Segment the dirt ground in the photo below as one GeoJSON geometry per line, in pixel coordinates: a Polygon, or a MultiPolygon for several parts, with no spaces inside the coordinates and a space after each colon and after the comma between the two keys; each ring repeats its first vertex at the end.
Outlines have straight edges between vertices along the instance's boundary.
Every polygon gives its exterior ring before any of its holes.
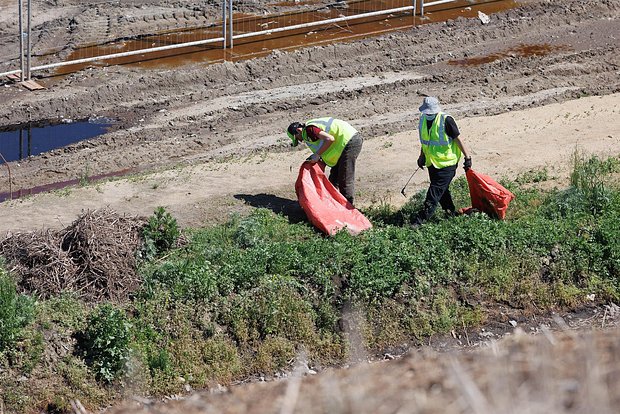
{"type": "MultiPolygon", "coordinates": [[[[0,126],[35,120],[104,116],[119,120],[113,130],[99,137],[11,164],[12,191],[79,178],[130,169],[142,175],[0,203],[0,232],[67,225],[84,209],[108,206],[122,213],[150,215],[156,206],[163,205],[185,226],[197,226],[226,219],[231,212],[243,212],[260,205],[279,211],[295,209],[294,183],[298,167],[310,150],[289,148],[284,128],[292,121],[327,115],[348,120],[362,132],[365,142],[358,164],[357,204],[361,206],[383,201],[397,205],[405,200],[399,192],[413,171],[419,147],[416,134],[417,109],[424,94],[439,96],[445,110],[454,115],[473,154],[473,168],[498,178],[546,167],[552,176],[564,178],[570,166],[570,155],[578,146],[588,153],[606,156],[620,154],[617,144],[620,134],[620,58],[618,52],[620,3],[613,1],[564,0],[551,2],[525,1],[522,6],[492,15],[489,23],[462,18],[359,41],[284,52],[276,51],[264,58],[241,62],[146,70],[123,66],[87,69],[61,78],[35,73],[48,88],[34,93],[12,83],[0,88],[0,126]],[[498,56],[492,63],[474,64],[491,56],[498,56]],[[538,52],[520,53],[525,46],[538,52]],[[471,58],[468,64],[453,64],[471,58]]],[[[79,10],[70,1],[38,4],[50,10],[47,27],[61,27],[69,12],[79,10]]],[[[426,186],[426,173],[418,173],[407,188],[410,194],[426,186]]],[[[120,13],[114,7],[130,7],[108,3],[97,6],[98,15],[120,13]]],[[[83,12],[72,34],[87,31],[89,13],[83,12]]],[[[0,167],[0,193],[9,191],[8,170],[0,167]]],[[[12,30],[10,13],[3,13],[2,40],[12,30]]],[[[192,3],[157,3],[162,7],[191,8],[192,3]]],[[[143,1],[138,10],[149,10],[149,2],[143,1]]],[[[0,49],[13,50],[14,45],[6,42],[0,49]]]]}
{"type": "Polygon", "coordinates": [[[609,414],[617,412],[617,405],[620,401],[620,330],[618,326],[620,307],[608,306],[604,310],[565,320],[557,316],[536,322],[535,326],[526,326],[513,320],[514,326],[499,335],[484,330],[474,337],[467,337],[465,332],[453,332],[452,343],[461,342],[458,353],[445,344],[451,341],[440,338],[431,345],[412,350],[401,358],[386,354],[381,358],[369,358],[369,363],[353,364],[343,369],[330,369],[317,373],[301,359],[294,370],[279,380],[247,384],[226,388],[215,385],[209,390],[186,395],[171,396],[163,403],[143,398],[133,398],[109,412],[116,414],[138,413],[143,414],[184,413],[188,414],[307,413],[421,414],[510,413],[533,414],[586,413],[609,414]]]}
{"type": "MultiPolygon", "coordinates": [[[[286,214],[299,213],[294,190],[298,167],[310,152],[305,148],[291,149],[284,130],[289,123],[323,115],[345,119],[361,131],[365,141],[357,166],[357,206],[383,202],[399,206],[406,200],[399,192],[414,170],[419,147],[416,130],[419,106],[424,95],[438,95],[446,112],[454,116],[473,156],[473,168],[497,178],[514,178],[525,172],[546,168],[553,179],[545,185],[565,185],[574,150],[606,157],[620,155],[620,119],[620,2],[613,0],[523,0],[517,8],[491,15],[490,23],[464,18],[426,25],[373,38],[271,54],[255,60],[146,70],[127,66],[87,69],[59,78],[47,73],[34,74],[48,88],[33,93],[11,82],[0,86],[0,127],[38,120],[103,116],[118,120],[111,130],[100,137],[10,164],[11,187],[7,169],[0,165],[0,193],[130,169],[135,175],[0,203],[0,233],[68,226],[83,210],[110,207],[119,213],[150,215],[157,206],[165,206],[183,226],[202,226],[226,220],[232,214],[263,206],[286,214]]],[[[87,42],[95,34],[94,19],[117,14],[132,5],[104,3],[86,12],[75,6],[85,2],[56,0],[37,4],[35,23],[47,28],[49,36],[61,36],[68,42],[87,42]],[[71,22],[72,31],[63,30],[71,22]]],[[[467,391],[452,401],[452,410],[438,411],[434,405],[418,405],[419,410],[357,411],[351,399],[339,400],[332,390],[334,408],[316,412],[509,412],[462,407],[459,402],[471,390],[466,380],[460,389],[467,391]]],[[[0,57],[13,55],[16,16],[9,0],[0,0],[0,57]]],[[[140,13],[196,9],[191,1],[153,2],[139,1],[140,13]]],[[[415,401],[429,401],[444,389],[431,381],[420,385],[426,391],[408,396],[415,401]]],[[[173,18],[136,21],[141,30],[164,30],[173,18]]],[[[294,412],[269,410],[257,411],[228,395],[229,412],[294,412]]],[[[427,187],[426,173],[418,172],[407,188],[408,195],[427,187]]],[[[409,368],[404,361],[393,373],[407,377],[412,372],[430,372],[431,365],[409,368]]],[[[265,4],[239,3],[243,11],[271,11],[265,4]]],[[[215,15],[218,5],[200,5],[204,12],[196,20],[215,15]]],[[[300,391],[293,386],[279,385],[280,396],[300,391]]],[[[314,382],[318,390],[332,386],[331,378],[314,382]]],[[[365,389],[363,393],[380,393],[388,388],[378,383],[378,389],[365,389]]],[[[449,365],[442,357],[434,357],[438,362],[444,369],[449,365]]]]}

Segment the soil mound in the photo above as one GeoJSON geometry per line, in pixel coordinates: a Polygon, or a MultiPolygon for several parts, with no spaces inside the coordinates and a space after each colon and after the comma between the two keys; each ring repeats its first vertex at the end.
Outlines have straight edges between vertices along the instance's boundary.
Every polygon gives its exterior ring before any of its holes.
{"type": "Polygon", "coordinates": [[[65,291],[73,292],[82,298],[93,301],[108,300],[123,300],[140,285],[140,279],[136,270],[136,253],[142,244],[141,230],[146,222],[145,218],[122,216],[107,207],[82,214],[70,226],[58,231],[51,230],[10,234],[0,242],[0,254],[6,258],[10,269],[18,276],[18,285],[23,291],[43,297],[51,297],[65,291]]]}

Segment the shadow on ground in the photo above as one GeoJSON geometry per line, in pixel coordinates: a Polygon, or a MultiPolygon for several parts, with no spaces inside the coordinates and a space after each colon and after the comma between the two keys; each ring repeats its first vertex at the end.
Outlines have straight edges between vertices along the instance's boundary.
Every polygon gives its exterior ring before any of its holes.
{"type": "Polygon", "coordinates": [[[237,194],[233,196],[237,199],[242,200],[249,205],[256,208],[266,208],[278,214],[282,214],[288,219],[290,223],[297,223],[306,221],[306,216],[298,201],[284,198],[271,194],[260,193],[255,195],[247,194],[237,194]]]}

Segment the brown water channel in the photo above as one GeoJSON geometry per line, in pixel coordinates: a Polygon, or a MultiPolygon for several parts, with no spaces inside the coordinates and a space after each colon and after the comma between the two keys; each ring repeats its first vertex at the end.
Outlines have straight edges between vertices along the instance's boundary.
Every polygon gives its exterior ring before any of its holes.
{"type": "Polygon", "coordinates": [[[513,56],[522,57],[543,56],[551,53],[554,51],[564,51],[571,50],[569,47],[562,45],[539,44],[535,45],[528,45],[524,44],[516,47],[510,48],[503,51],[486,55],[480,56],[457,60],[452,60],[448,61],[448,65],[459,66],[476,66],[493,62],[500,59],[513,56]]]}
{"type": "MultiPolygon", "coordinates": [[[[287,50],[322,44],[347,41],[404,29],[417,25],[449,20],[461,17],[476,17],[479,11],[489,14],[516,7],[519,3],[514,0],[459,0],[454,2],[425,8],[423,18],[418,10],[414,19],[412,11],[368,17],[313,27],[256,36],[233,40],[234,47],[224,49],[221,42],[105,60],[99,63],[85,63],[60,67],[55,74],[61,75],[74,72],[93,65],[136,65],[143,68],[182,66],[191,63],[213,63],[225,60],[235,61],[267,55],[274,50],[287,50]]],[[[264,16],[254,16],[235,14],[233,22],[234,35],[248,33],[388,9],[411,6],[413,0],[362,0],[336,3],[326,6],[314,5],[316,1],[310,0],[305,2],[286,2],[274,4],[288,8],[293,5],[311,5],[311,9],[264,16]]],[[[135,39],[77,49],[68,57],[67,61],[156,47],[222,37],[222,28],[220,22],[211,27],[148,35],[135,39]]]]}

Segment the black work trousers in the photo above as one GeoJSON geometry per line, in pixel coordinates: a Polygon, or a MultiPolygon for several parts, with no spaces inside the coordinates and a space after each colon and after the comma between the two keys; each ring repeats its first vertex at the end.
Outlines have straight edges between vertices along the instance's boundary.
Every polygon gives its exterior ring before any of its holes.
{"type": "Polygon", "coordinates": [[[431,165],[428,169],[430,180],[430,185],[422,208],[414,219],[412,224],[421,224],[429,219],[435,213],[438,202],[443,209],[451,214],[455,213],[455,207],[449,190],[449,186],[456,173],[457,165],[446,167],[439,169],[431,165]]]}
{"type": "Polygon", "coordinates": [[[355,171],[356,161],[362,149],[363,140],[360,134],[356,133],[349,141],[345,147],[337,163],[330,169],[329,180],[352,205],[354,201],[355,185],[355,171]]]}

